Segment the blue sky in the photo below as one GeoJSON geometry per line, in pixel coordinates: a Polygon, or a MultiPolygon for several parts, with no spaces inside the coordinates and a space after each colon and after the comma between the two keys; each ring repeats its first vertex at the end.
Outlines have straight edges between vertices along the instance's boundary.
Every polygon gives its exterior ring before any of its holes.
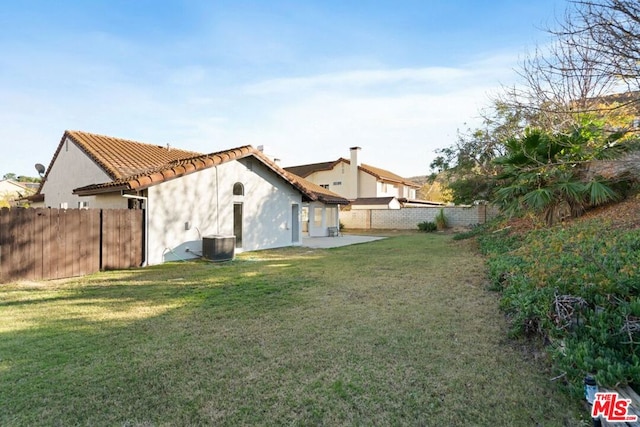
{"type": "Polygon", "coordinates": [[[435,149],[454,143],[457,130],[478,123],[478,111],[501,86],[517,83],[514,67],[527,50],[549,41],[541,28],[563,12],[565,0],[495,0],[490,2],[469,0],[377,1],[271,1],[27,0],[3,3],[0,19],[0,131],[4,147],[0,156],[0,177],[8,172],[35,177],[34,163],[48,164],[65,129],[85,131],[208,153],[247,144],[264,146],[266,154],[280,158],[283,166],[325,161],[349,156],[348,147],[361,146],[361,161],[407,176],[426,174],[435,149]]]}

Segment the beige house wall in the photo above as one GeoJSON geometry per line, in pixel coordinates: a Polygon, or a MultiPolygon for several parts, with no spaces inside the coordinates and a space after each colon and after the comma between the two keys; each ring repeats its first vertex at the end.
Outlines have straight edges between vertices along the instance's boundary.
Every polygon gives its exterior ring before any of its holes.
{"type": "MultiPolygon", "coordinates": [[[[391,197],[412,199],[416,199],[416,190],[403,184],[399,183],[388,183],[376,181],[376,192],[377,196],[361,196],[364,197],[391,197]]],[[[365,174],[370,177],[372,175],[365,174]]]]}
{"type": "Polygon", "coordinates": [[[351,165],[344,162],[339,162],[332,170],[317,171],[304,178],[318,185],[325,186],[331,191],[344,197],[350,199],[357,198],[380,197],[392,197],[416,199],[416,190],[399,183],[387,183],[379,182],[376,177],[368,173],[358,169],[357,174],[358,180],[351,179],[352,175],[350,172],[351,165]],[[357,197],[352,196],[357,193],[357,197]]]}
{"type": "Polygon", "coordinates": [[[402,184],[399,184],[399,196],[397,197],[411,199],[416,199],[417,193],[416,189],[411,187],[406,186],[402,184]]]}
{"type": "Polygon", "coordinates": [[[313,173],[305,178],[309,181],[322,186],[328,185],[328,190],[347,198],[352,186],[348,175],[349,165],[341,161],[334,169],[326,171],[318,171],[313,173]]]}
{"type": "Polygon", "coordinates": [[[358,198],[377,197],[382,197],[377,194],[378,189],[377,184],[377,179],[373,176],[365,172],[359,171],[358,176],[358,198]]]}

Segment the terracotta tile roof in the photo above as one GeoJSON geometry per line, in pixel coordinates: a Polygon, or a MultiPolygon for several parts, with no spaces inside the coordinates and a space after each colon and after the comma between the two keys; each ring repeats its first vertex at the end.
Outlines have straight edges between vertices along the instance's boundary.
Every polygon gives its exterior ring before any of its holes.
{"type": "Polygon", "coordinates": [[[67,138],[75,142],[82,151],[102,168],[106,174],[115,180],[146,171],[159,166],[178,159],[200,155],[201,153],[166,147],[102,135],[79,131],[66,130],[61,139],[38,190],[38,195],[41,191],[42,186],[46,181],[51,168],[64,145],[67,138]]]}
{"type": "Polygon", "coordinates": [[[333,169],[339,162],[343,161],[349,164],[350,162],[343,158],[341,158],[335,161],[318,163],[297,166],[287,167],[284,168],[285,170],[294,174],[300,177],[305,178],[313,173],[318,171],[329,170],[333,169]]]}
{"type": "Polygon", "coordinates": [[[108,183],[95,184],[74,189],[74,194],[83,195],[90,195],[118,191],[131,191],[142,190],[154,185],[192,173],[234,160],[238,160],[252,155],[300,191],[306,201],[313,201],[317,200],[330,204],[348,204],[348,201],[340,196],[286,171],[273,162],[260,151],[249,145],[232,149],[175,160],[137,174],[117,179],[108,183]]]}
{"type": "MultiPolygon", "coordinates": [[[[401,177],[387,170],[369,165],[361,164],[359,169],[374,176],[379,180],[395,183],[401,183],[409,187],[420,188],[421,185],[401,177]]],[[[301,177],[306,177],[315,172],[329,170],[333,169],[340,161],[350,165],[350,160],[340,158],[334,161],[287,167],[284,169],[301,177]]]]}
{"type": "Polygon", "coordinates": [[[66,131],[63,140],[68,137],[76,143],[84,152],[104,169],[106,173],[114,179],[122,178],[144,172],[177,160],[196,156],[202,153],[143,143],[124,139],[78,131],[66,131]]]}
{"type": "MultiPolygon", "coordinates": [[[[249,145],[223,151],[207,154],[144,143],[85,132],[66,130],[50,163],[42,182],[46,181],[48,174],[67,138],[75,142],[81,150],[105,171],[113,180],[109,182],[94,184],[74,189],[72,193],[80,195],[91,195],[119,191],[142,190],[154,185],[233,160],[253,156],[300,191],[303,195],[303,200],[310,201],[318,200],[330,204],[348,204],[348,201],[340,196],[286,171],[268,158],[260,151],[249,145]]],[[[30,201],[43,201],[42,183],[36,195],[30,197],[30,201]]]]}
{"type": "Polygon", "coordinates": [[[363,164],[358,168],[374,176],[380,180],[401,183],[406,186],[417,188],[422,186],[414,182],[401,177],[387,170],[380,168],[375,167],[370,165],[363,164]]]}
{"type": "Polygon", "coordinates": [[[74,194],[85,195],[102,193],[123,190],[142,190],[159,183],[224,163],[228,161],[242,158],[254,153],[255,149],[249,145],[228,150],[209,154],[201,154],[167,162],[153,168],[149,168],[140,173],[129,175],[106,183],[94,184],[74,189],[74,194]]]}

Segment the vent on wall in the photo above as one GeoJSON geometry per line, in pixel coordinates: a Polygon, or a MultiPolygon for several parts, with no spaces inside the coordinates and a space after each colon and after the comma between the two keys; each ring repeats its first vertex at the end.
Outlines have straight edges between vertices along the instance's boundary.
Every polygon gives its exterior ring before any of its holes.
{"type": "Polygon", "coordinates": [[[235,255],[235,236],[208,235],[210,236],[203,236],[203,257],[213,261],[226,261],[233,260],[235,255]]]}

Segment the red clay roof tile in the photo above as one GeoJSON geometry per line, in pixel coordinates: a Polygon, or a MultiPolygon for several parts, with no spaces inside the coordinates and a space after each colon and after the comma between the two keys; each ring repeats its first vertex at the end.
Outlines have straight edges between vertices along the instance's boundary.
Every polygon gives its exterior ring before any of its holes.
{"type": "Polygon", "coordinates": [[[43,178],[37,194],[41,193],[42,187],[47,180],[50,171],[67,139],[71,140],[109,176],[115,180],[140,173],[178,159],[200,155],[201,153],[179,149],[160,146],[119,138],[79,131],[67,130],[63,135],[43,178]]]}
{"type": "Polygon", "coordinates": [[[65,135],[75,142],[85,153],[97,163],[114,179],[135,175],[170,162],[188,157],[200,155],[200,153],[164,146],[153,145],[130,140],[78,131],[66,131],[65,135]]]}
{"type": "MultiPolygon", "coordinates": [[[[258,150],[249,145],[219,152],[208,154],[142,143],[134,141],[78,131],[65,131],[43,180],[46,181],[48,174],[67,138],[73,141],[85,154],[99,165],[114,181],[103,183],[99,183],[75,189],[74,194],[86,195],[123,190],[141,190],[156,184],[233,160],[253,156],[300,191],[303,195],[303,199],[312,201],[317,200],[331,204],[349,204],[348,200],[332,192],[284,170],[258,150]]],[[[36,196],[42,198],[41,185],[36,196]]]]}
{"type": "Polygon", "coordinates": [[[361,164],[359,168],[364,171],[370,174],[383,181],[397,182],[410,187],[419,188],[422,186],[414,182],[401,177],[387,170],[369,165],[361,164]]]}
{"type": "Polygon", "coordinates": [[[346,162],[347,164],[351,163],[348,160],[341,158],[335,161],[325,162],[303,165],[298,166],[294,166],[283,168],[287,171],[301,177],[305,178],[313,173],[318,171],[329,170],[333,169],[335,165],[342,161],[346,162]]]}
{"type": "Polygon", "coordinates": [[[171,161],[150,169],[138,174],[122,177],[111,182],[91,185],[75,189],[74,194],[87,195],[119,190],[141,190],[156,184],[230,161],[252,156],[256,158],[300,191],[306,200],[317,200],[330,204],[349,204],[348,200],[332,192],[284,170],[258,150],[250,146],[245,146],[214,153],[187,157],[171,161]]]}

